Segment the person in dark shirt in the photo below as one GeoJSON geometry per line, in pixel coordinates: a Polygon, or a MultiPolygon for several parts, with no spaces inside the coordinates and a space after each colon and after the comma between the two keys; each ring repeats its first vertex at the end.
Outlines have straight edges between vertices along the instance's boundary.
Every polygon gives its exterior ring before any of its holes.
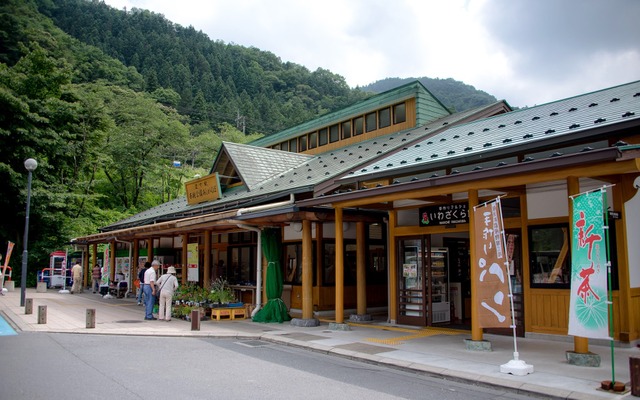
{"type": "Polygon", "coordinates": [[[151,266],[150,262],[146,261],[148,262],[145,262],[144,266],[139,269],[138,275],[139,283],[140,283],[138,292],[137,297],[137,305],[142,305],[143,296],[143,292],[142,288],[144,283],[144,276],[147,269],[151,266]]]}

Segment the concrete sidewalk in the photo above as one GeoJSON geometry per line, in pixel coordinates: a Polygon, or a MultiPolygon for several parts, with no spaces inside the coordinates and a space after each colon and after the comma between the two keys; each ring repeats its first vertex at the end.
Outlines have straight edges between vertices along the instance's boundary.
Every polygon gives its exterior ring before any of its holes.
{"type": "Polygon", "coordinates": [[[352,324],[349,331],[328,330],[328,320],[317,327],[296,327],[286,323],[261,324],[244,319],[214,321],[206,320],[201,322],[199,331],[192,331],[190,322],[174,319],[170,321],[145,321],[143,307],[136,304],[135,299],[104,299],[100,295],[87,292],[80,294],[62,294],[52,288],[45,293],[39,293],[34,289],[27,289],[26,298],[33,300],[33,314],[25,314],[25,307],[20,307],[20,293],[18,289],[0,296],[0,311],[18,332],[25,331],[104,335],[149,335],[203,337],[228,337],[269,341],[278,344],[301,347],[320,352],[451,379],[481,384],[502,386],[521,393],[538,393],[552,398],[575,399],[635,399],[629,392],[630,369],[629,357],[640,357],[640,350],[636,347],[616,347],[614,351],[616,381],[626,383],[627,391],[620,394],[606,392],[599,389],[601,381],[612,379],[611,351],[609,346],[590,345],[589,350],[602,358],[601,367],[581,367],[567,364],[564,352],[573,350],[573,343],[546,339],[518,338],[517,343],[520,359],[534,367],[534,373],[524,376],[516,376],[500,372],[500,366],[513,359],[514,347],[512,337],[485,334],[484,339],[491,342],[493,351],[467,351],[463,341],[470,338],[470,332],[441,328],[416,328],[376,322],[352,324]],[[95,328],[86,328],[86,309],[96,309],[95,328]],[[38,307],[46,306],[46,323],[38,324],[38,307]]]}

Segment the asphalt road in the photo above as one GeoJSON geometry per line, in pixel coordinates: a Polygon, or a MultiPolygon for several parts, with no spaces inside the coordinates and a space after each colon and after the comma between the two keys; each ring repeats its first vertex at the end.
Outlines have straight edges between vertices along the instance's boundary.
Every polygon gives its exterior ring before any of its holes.
{"type": "Polygon", "coordinates": [[[78,334],[57,334],[21,332],[16,336],[0,336],[0,400],[17,399],[146,399],[153,400],[176,399],[365,399],[369,400],[388,399],[532,399],[526,396],[496,388],[473,385],[386,368],[310,351],[257,340],[195,338],[117,336],[78,334]]]}

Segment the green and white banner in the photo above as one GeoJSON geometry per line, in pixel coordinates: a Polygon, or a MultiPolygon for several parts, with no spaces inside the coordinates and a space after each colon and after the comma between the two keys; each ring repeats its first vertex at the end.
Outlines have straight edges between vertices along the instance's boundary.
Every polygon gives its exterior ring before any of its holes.
{"type": "Polygon", "coordinates": [[[606,192],[602,190],[598,190],[573,197],[572,240],[571,271],[571,291],[568,335],[591,338],[610,339],[608,323],[607,253],[604,229],[604,211],[603,196],[606,192]]]}

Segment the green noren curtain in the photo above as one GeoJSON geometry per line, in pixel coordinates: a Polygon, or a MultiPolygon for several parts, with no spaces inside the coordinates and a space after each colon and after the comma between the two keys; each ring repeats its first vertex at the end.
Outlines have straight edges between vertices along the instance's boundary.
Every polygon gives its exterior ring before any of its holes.
{"type": "Polygon", "coordinates": [[[253,317],[253,322],[276,322],[280,323],[291,320],[289,313],[285,304],[281,298],[283,287],[283,278],[280,260],[281,252],[280,233],[279,229],[264,229],[261,233],[262,250],[267,262],[267,266],[265,283],[265,287],[267,302],[253,317]]]}

